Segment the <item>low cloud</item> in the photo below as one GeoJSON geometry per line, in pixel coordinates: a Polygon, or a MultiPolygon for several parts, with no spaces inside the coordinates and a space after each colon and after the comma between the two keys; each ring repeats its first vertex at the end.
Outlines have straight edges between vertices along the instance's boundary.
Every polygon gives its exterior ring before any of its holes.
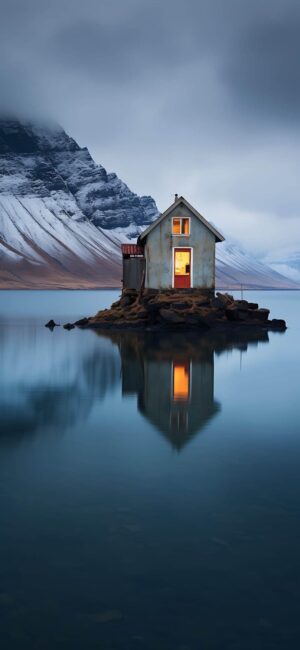
{"type": "Polygon", "coordinates": [[[255,119],[260,120],[264,119],[268,121],[274,119],[284,122],[289,127],[291,121],[299,124],[300,89],[299,80],[300,42],[299,36],[300,28],[300,6],[294,6],[289,11],[287,5],[287,11],[265,17],[261,21],[257,20],[245,33],[241,35],[229,59],[226,63],[222,71],[224,75],[224,83],[228,85],[240,109],[248,113],[254,111],[255,119]]]}
{"type": "Polygon", "coordinates": [[[0,29],[0,82],[2,111],[55,119],[83,146],[88,146],[95,158],[110,170],[115,170],[137,193],[152,193],[162,210],[168,205],[174,192],[186,195],[207,217],[237,236],[242,243],[262,255],[278,245],[281,238],[287,243],[293,232],[295,248],[300,246],[298,209],[300,196],[297,178],[300,145],[299,110],[300,91],[298,82],[300,10],[298,0],[252,0],[188,0],[184,3],[178,0],[87,0],[51,0],[3,0],[0,29]]]}

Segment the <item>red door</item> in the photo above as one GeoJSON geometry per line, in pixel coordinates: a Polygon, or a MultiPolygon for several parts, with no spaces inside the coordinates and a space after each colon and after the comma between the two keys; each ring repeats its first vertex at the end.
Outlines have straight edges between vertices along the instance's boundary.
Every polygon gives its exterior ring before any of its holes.
{"type": "Polygon", "coordinates": [[[174,248],[174,288],[191,288],[191,249],[187,248],[174,248]]]}

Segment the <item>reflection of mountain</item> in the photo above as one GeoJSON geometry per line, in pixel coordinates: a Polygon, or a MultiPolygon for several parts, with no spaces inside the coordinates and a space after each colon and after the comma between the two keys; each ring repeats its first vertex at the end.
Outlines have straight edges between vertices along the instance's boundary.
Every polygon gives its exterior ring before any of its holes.
{"type": "MultiPolygon", "coordinates": [[[[231,348],[237,348],[246,352],[249,342],[268,341],[267,333],[231,337],[227,334],[210,335],[188,334],[136,333],[132,332],[100,333],[96,337],[92,331],[73,330],[70,334],[59,328],[52,333],[40,325],[30,323],[0,327],[0,441],[11,442],[36,432],[63,432],[70,426],[84,426],[94,405],[117,388],[122,378],[122,392],[124,396],[131,394],[137,395],[138,409],[169,441],[179,451],[192,436],[201,431],[221,408],[214,398],[214,353],[219,354],[231,348]]],[[[99,424],[103,423],[100,411],[99,424]]]]}
{"type": "Polygon", "coordinates": [[[83,423],[87,418],[96,399],[100,400],[118,384],[120,373],[119,353],[106,341],[102,343],[89,333],[74,331],[74,336],[67,336],[63,329],[52,334],[40,325],[0,326],[0,362],[1,368],[0,391],[0,437],[8,442],[40,430],[53,430],[60,432],[73,425],[83,423]]]}
{"type": "MultiPolygon", "coordinates": [[[[118,344],[121,356],[122,372],[122,395],[137,394],[139,411],[161,432],[178,451],[189,441],[192,436],[201,431],[220,409],[220,405],[214,399],[214,353],[220,354],[226,350],[236,348],[244,352],[250,343],[268,342],[268,335],[264,332],[245,334],[216,334],[201,335],[191,332],[187,338],[184,334],[163,334],[153,333],[143,334],[123,332],[105,335],[118,344]]],[[[100,336],[104,336],[103,331],[100,336]]]]}
{"type": "Polygon", "coordinates": [[[58,387],[55,389],[45,386],[40,389],[32,387],[25,391],[18,400],[11,398],[6,394],[3,395],[1,401],[0,428],[2,437],[8,442],[12,442],[18,437],[33,433],[39,429],[45,430],[54,427],[58,430],[63,430],[70,425],[86,416],[91,405],[85,400],[81,401],[81,397],[75,386],[58,387]]]}

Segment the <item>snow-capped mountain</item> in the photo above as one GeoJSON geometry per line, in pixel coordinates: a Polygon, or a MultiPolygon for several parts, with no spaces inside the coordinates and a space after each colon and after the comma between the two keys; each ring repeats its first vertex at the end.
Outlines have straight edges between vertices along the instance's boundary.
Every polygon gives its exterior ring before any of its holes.
{"type": "MultiPolygon", "coordinates": [[[[5,288],[96,287],[121,285],[121,268],[120,241],[135,240],[137,236],[158,214],[155,202],[150,196],[137,196],[113,173],[107,173],[103,166],[96,164],[86,148],[82,148],[58,126],[47,126],[10,119],[0,119],[0,286],[5,288]]],[[[269,267],[260,263],[233,245],[226,242],[217,246],[217,280],[219,287],[226,288],[244,287],[259,288],[292,288],[296,284],[269,267]]]]}
{"type": "Polygon", "coordinates": [[[140,197],[130,191],[126,184],[119,179],[115,173],[107,173],[102,165],[97,165],[86,148],[82,148],[58,126],[42,126],[34,124],[22,124],[15,120],[0,120],[0,192],[17,195],[43,197],[60,193],[59,199],[75,199],[77,208],[75,214],[73,205],[68,211],[68,203],[64,206],[68,215],[72,217],[80,210],[92,223],[101,228],[112,229],[117,227],[146,226],[158,213],[155,201],[149,196],[140,197]]]}
{"type": "Polygon", "coordinates": [[[86,148],[81,149],[60,127],[48,127],[6,119],[0,121],[0,285],[6,287],[71,287],[120,286],[121,280],[120,249],[120,239],[136,238],[139,233],[159,212],[152,197],[136,196],[115,174],[108,174],[102,166],[95,163],[86,148]]]}

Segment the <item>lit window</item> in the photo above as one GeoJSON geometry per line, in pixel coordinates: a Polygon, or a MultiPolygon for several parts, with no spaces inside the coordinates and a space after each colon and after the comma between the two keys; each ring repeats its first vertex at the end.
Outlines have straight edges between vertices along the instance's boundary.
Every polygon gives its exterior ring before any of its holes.
{"type": "Polygon", "coordinates": [[[188,236],[190,233],[190,219],[188,218],[175,217],[173,218],[172,227],[172,234],[175,235],[188,236]]]}
{"type": "Polygon", "coordinates": [[[182,218],[182,234],[187,235],[189,235],[190,227],[189,229],[190,223],[190,222],[188,218],[184,218],[183,220],[182,218]]]}
{"type": "Polygon", "coordinates": [[[178,235],[182,234],[181,233],[181,219],[179,218],[173,218],[173,234],[178,235]]]}

